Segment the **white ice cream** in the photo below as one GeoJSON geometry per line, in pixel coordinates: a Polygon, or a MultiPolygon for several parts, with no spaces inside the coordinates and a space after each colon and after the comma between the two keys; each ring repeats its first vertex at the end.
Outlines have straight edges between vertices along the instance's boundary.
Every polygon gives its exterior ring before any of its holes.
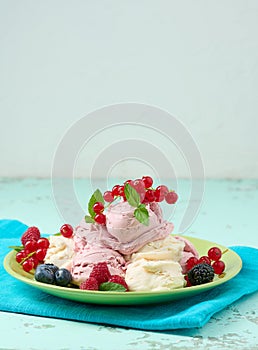
{"type": "Polygon", "coordinates": [[[180,241],[176,239],[171,235],[170,235],[164,239],[159,240],[147,243],[147,244],[136,252],[137,253],[132,254],[132,262],[139,259],[154,260],[172,260],[178,262],[181,260],[184,248],[184,242],[180,241]]]}
{"type": "Polygon", "coordinates": [[[65,268],[69,270],[71,269],[71,264],[74,253],[74,242],[72,238],[66,238],[62,236],[50,236],[49,241],[50,241],[50,245],[47,251],[46,258],[45,256],[44,262],[47,263],[51,263],[59,267],[60,268],[65,268]]]}
{"type": "Polygon", "coordinates": [[[148,260],[141,258],[143,259],[138,259],[129,264],[126,272],[125,279],[130,291],[167,291],[178,288],[182,288],[184,286],[185,282],[181,267],[179,263],[171,260],[148,260]]]}

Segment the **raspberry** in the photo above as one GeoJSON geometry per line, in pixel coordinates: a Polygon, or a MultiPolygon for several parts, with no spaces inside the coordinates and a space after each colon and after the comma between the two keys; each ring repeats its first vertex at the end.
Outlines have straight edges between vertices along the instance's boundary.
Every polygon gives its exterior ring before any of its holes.
{"type": "Polygon", "coordinates": [[[23,233],[23,234],[21,238],[22,245],[25,246],[25,243],[28,241],[38,241],[38,240],[40,237],[40,232],[38,228],[34,226],[30,227],[23,233]]]}
{"type": "Polygon", "coordinates": [[[202,263],[195,265],[188,273],[187,275],[190,283],[192,284],[190,285],[198,285],[207,283],[212,281],[214,277],[214,270],[212,266],[206,263],[202,263]]]}
{"type": "Polygon", "coordinates": [[[93,277],[89,277],[89,278],[80,284],[80,289],[83,290],[98,290],[98,281],[93,277]]]}
{"type": "Polygon", "coordinates": [[[99,285],[104,282],[107,282],[111,276],[106,262],[101,262],[97,264],[93,267],[93,268],[91,272],[89,277],[93,277],[97,280],[99,285]]]}
{"type": "Polygon", "coordinates": [[[109,278],[108,282],[110,282],[120,284],[126,288],[126,292],[127,291],[129,290],[128,286],[125,281],[124,278],[118,275],[113,275],[109,278]]]}

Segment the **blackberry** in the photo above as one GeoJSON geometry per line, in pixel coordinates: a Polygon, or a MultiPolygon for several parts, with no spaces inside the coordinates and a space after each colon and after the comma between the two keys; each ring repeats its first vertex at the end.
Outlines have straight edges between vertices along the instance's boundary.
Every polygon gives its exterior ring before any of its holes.
{"type": "Polygon", "coordinates": [[[202,263],[195,265],[188,273],[188,278],[192,286],[193,285],[198,285],[207,283],[212,281],[214,277],[214,270],[212,266],[206,263],[202,263]]]}

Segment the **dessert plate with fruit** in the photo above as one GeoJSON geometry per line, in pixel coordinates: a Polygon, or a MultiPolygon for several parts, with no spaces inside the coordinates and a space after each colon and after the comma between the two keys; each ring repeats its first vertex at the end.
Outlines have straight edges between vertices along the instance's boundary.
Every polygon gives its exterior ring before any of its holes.
{"type": "Polygon", "coordinates": [[[22,234],[21,245],[9,247],[13,250],[5,258],[4,265],[7,272],[15,278],[35,288],[58,297],[86,303],[121,305],[131,305],[166,302],[190,297],[209,290],[228,281],[238,274],[242,266],[241,258],[232,250],[213,242],[197,238],[173,234],[173,223],[164,220],[159,203],[163,201],[171,205],[176,203],[178,195],[163,184],[154,189],[152,177],[144,176],[140,179],[129,180],[121,185],[117,185],[103,194],[97,189],[88,202],[88,213],[76,227],[66,224],[61,227],[58,233],[47,237],[42,237],[37,227],[30,227],[22,234]]]}

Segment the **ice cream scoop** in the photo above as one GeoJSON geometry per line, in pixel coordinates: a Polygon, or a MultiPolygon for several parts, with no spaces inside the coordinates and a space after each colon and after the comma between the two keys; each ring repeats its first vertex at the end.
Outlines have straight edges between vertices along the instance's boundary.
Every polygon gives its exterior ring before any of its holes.
{"type": "Polygon", "coordinates": [[[174,225],[171,223],[163,220],[161,209],[157,203],[153,203],[146,205],[149,215],[149,223],[147,226],[138,221],[134,216],[134,207],[130,206],[128,202],[122,202],[110,206],[106,214],[106,232],[103,230],[101,234],[101,239],[102,243],[109,247],[118,251],[123,254],[130,254],[137,251],[146,244],[152,241],[159,240],[165,238],[173,231],[174,225]]]}
{"type": "Polygon", "coordinates": [[[49,241],[50,244],[45,257],[44,262],[53,264],[59,267],[60,268],[65,268],[69,270],[71,269],[71,263],[74,253],[74,244],[73,239],[69,238],[66,238],[62,236],[50,236],[49,241]]]}
{"type": "Polygon", "coordinates": [[[130,291],[168,291],[177,288],[183,287],[185,283],[184,276],[182,275],[181,268],[180,264],[171,260],[148,260],[141,258],[143,259],[138,259],[129,264],[126,271],[125,280],[128,286],[130,291]]]}
{"type": "Polygon", "coordinates": [[[133,253],[131,259],[134,261],[138,259],[142,259],[143,258],[147,260],[172,260],[177,262],[182,259],[183,250],[185,245],[184,242],[174,238],[171,234],[164,239],[158,240],[151,242],[147,243],[145,246],[140,249],[135,253],[133,253]]]}
{"type": "Polygon", "coordinates": [[[91,272],[94,265],[100,262],[106,262],[109,269],[111,275],[119,275],[124,276],[125,270],[125,261],[121,254],[111,249],[103,247],[96,245],[91,245],[87,244],[85,248],[81,250],[76,253],[73,259],[71,272],[72,274],[73,281],[75,284],[79,284],[86,280],[89,276],[91,272]]]}

